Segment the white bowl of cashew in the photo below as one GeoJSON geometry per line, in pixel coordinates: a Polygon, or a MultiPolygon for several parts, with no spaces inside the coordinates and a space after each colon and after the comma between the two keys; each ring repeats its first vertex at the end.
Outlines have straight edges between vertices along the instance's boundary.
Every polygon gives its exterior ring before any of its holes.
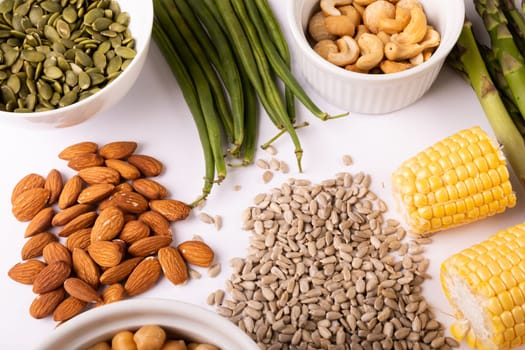
{"type": "MultiPolygon", "coordinates": [[[[464,1],[456,0],[417,0],[422,6],[427,19],[427,24],[433,27],[440,35],[440,42],[431,56],[422,63],[402,71],[385,74],[360,73],[349,70],[330,62],[314,51],[312,39],[308,32],[308,25],[311,17],[320,10],[320,1],[325,1],[338,9],[340,0],[303,0],[288,2],[287,19],[292,39],[290,43],[294,65],[312,89],[328,102],[339,108],[352,112],[367,114],[384,114],[399,110],[415,102],[427,92],[437,77],[448,55],[454,46],[459,36],[464,22],[465,10],[464,1]]],[[[354,3],[369,3],[385,0],[354,0],[354,3]]],[[[391,4],[399,2],[390,0],[391,4]]]]}

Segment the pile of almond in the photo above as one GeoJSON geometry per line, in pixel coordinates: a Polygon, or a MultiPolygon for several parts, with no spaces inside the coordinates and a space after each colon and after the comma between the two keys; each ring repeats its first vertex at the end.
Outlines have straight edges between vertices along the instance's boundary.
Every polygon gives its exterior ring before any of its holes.
{"type": "Polygon", "coordinates": [[[22,261],[12,267],[7,274],[15,281],[31,285],[36,296],[28,310],[33,318],[42,318],[52,315],[55,321],[64,321],[91,307],[116,301],[145,292],[155,285],[163,275],[176,285],[185,283],[188,279],[188,264],[205,267],[209,267],[214,261],[214,252],[206,243],[196,240],[187,241],[175,246],[170,223],[185,219],[191,211],[191,207],[180,201],[168,198],[168,190],[158,182],[152,179],[163,171],[163,163],[150,156],[136,153],[137,143],[129,141],[117,141],[100,146],[93,142],[81,142],[65,148],[58,156],[78,173],[66,180],[58,170],[54,169],[45,176],[33,173],[26,175],[14,186],[11,199],[13,216],[21,222],[28,222],[24,235],[27,240],[21,250],[22,261]]]}

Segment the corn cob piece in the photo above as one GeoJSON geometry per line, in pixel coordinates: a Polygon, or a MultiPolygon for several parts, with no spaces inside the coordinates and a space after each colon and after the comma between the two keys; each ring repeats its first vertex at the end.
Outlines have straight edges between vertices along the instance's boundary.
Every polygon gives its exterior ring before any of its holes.
{"type": "Polygon", "coordinates": [[[403,215],[413,235],[428,235],[438,231],[472,222],[504,211],[516,205],[516,198],[509,177],[506,160],[498,145],[478,126],[461,131],[438,142],[402,163],[400,167],[392,174],[392,192],[403,215]]]}
{"type": "Polygon", "coordinates": [[[525,343],[525,222],[498,232],[483,242],[474,245],[446,259],[441,266],[440,278],[445,295],[456,313],[457,320],[450,328],[451,334],[459,340],[465,339],[467,344],[472,348],[501,350],[511,348],[525,343]]]}

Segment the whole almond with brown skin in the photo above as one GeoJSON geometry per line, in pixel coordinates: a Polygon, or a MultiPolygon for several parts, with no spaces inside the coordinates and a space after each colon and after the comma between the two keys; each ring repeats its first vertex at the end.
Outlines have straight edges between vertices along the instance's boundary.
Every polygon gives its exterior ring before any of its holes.
{"type": "Polygon", "coordinates": [[[50,196],[48,200],[48,205],[54,204],[58,199],[63,188],[63,181],[61,173],[56,169],[52,169],[48,174],[45,180],[44,188],[48,189],[50,192],[50,196]]]}
{"type": "Polygon", "coordinates": [[[72,296],[69,296],[62,301],[55,309],[53,313],[53,320],[59,322],[68,320],[82,312],[84,310],[88,303],[72,296]]]}
{"type": "Polygon", "coordinates": [[[108,285],[123,281],[125,279],[126,279],[133,270],[143,259],[143,257],[133,257],[135,258],[130,258],[123,261],[119,264],[115,266],[109,268],[102,273],[99,280],[103,284],[108,285]]]}
{"type": "Polygon", "coordinates": [[[215,254],[213,250],[205,243],[201,241],[197,240],[190,240],[181,243],[176,247],[186,261],[190,264],[202,267],[209,267],[213,262],[215,254]]]}
{"type": "Polygon", "coordinates": [[[93,210],[93,206],[89,204],[76,204],[58,212],[53,216],[51,223],[54,226],[63,226],[73,219],[82,214],[93,210]]]}
{"type": "Polygon", "coordinates": [[[146,224],[141,221],[137,220],[131,220],[126,222],[123,227],[118,237],[129,244],[131,244],[137,241],[150,235],[150,228],[146,224]]]}
{"type": "Polygon", "coordinates": [[[181,255],[177,249],[171,246],[166,247],[162,248],[158,251],[158,258],[163,271],[166,278],[176,285],[185,283],[188,279],[188,269],[186,263],[181,255]]]}
{"type": "Polygon", "coordinates": [[[97,184],[90,185],[83,189],[78,197],[77,202],[83,204],[92,204],[100,201],[110,196],[113,191],[115,186],[113,184],[105,183],[97,184]]]}
{"type": "Polygon", "coordinates": [[[133,192],[134,190],[132,186],[129,182],[122,182],[116,186],[115,187],[115,193],[121,191],[133,192]]]}
{"type": "Polygon", "coordinates": [[[99,149],[99,154],[106,159],[121,159],[126,158],[132,154],[137,148],[137,143],[132,141],[114,141],[116,142],[111,142],[104,145],[99,149]]]}
{"type": "Polygon", "coordinates": [[[29,285],[33,283],[36,276],[46,265],[45,263],[39,260],[34,259],[20,262],[11,267],[8,272],[8,276],[16,282],[29,285]]]}
{"type": "Polygon", "coordinates": [[[91,241],[91,228],[85,228],[76,231],[72,233],[67,237],[66,242],[66,246],[70,251],[74,251],[75,248],[86,249],[90,245],[91,241]]]}
{"type": "Polygon", "coordinates": [[[156,235],[143,238],[135,242],[128,247],[128,253],[133,256],[146,256],[155,254],[161,248],[170,245],[172,242],[172,236],[156,235]]]}
{"type": "Polygon", "coordinates": [[[191,207],[184,203],[180,201],[172,199],[162,199],[158,200],[151,200],[149,204],[151,209],[159,213],[165,217],[169,221],[173,222],[185,219],[191,211],[191,207]]]}
{"type": "Polygon", "coordinates": [[[30,259],[42,256],[43,250],[46,245],[52,242],[56,242],[58,239],[55,235],[49,232],[42,232],[32,236],[26,241],[21,250],[21,254],[22,260],[30,259]]]}
{"type": "Polygon", "coordinates": [[[12,205],[12,212],[16,219],[22,222],[30,221],[36,215],[47,205],[48,200],[50,196],[50,190],[43,188],[33,188],[25,191],[18,195],[15,199],[12,205]]]}
{"type": "Polygon", "coordinates": [[[96,143],[88,141],[80,142],[69,146],[63,149],[58,155],[59,158],[65,160],[70,160],[79,155],[83,154],[92,153],[96,153],[98,149],[98,145],[96,143]]]}
{"type": "Polygon", "coordinates": [[[105,165],[110,168],[114,169],[119,172],[121,177],[127,180],[131,180],[139,178],[141,176],[141,172],[133,165],[127,162],[120,159],[108,159],[105,161],[105,165]]]}
{"type": "Polygon", "coordinates": [[[115,185],[119,184],[120,180],[120,174],[114,169],[103,166],[95,166],[82,169],[77,173],[81,179],[88,184],[109,183],[115,185]]]}
{"type": "Polygon", "coordinates": [[[95,221],[98,215],[96,211],[92,211],[81,214],[67,223],[62,228],[57,234],[61,237],[66,237],[74,232],[79,230],[85,228],[91,227],[95,221]]]}
{"type": "Polygon", "coordinates": [[[139,263],[131,273],[126,281],[124,288],[128,296],[135,296],[139,294],[143,293],[151,288],[156,284],[160,277],[162,272],[160,264],[156,257],[151,256],[146,258],[139,263]]]}
{"type": "Polygon", "coordinates": [[[44,188],[45,180],[43,176],[35,173],[30,173],[22,178],[14,187],[12,191],[11,198],[11,203],[14,203],[15,198],[19,195],[29,189],[36,188],[44,188]]]}
{"type": "Polygon", "coordinates": [[[92,228],[91,235],[91,240],[92,242],[100,240],[110,240],[118,236],[124,225],[124,214],[120,208],[112,206],[101,211],[96,219],[92,228]]]}
{"type": "Polygon", "coordinates": [[[50,264],[57,261],[63,261],[71,265],[72,262],[71,253],[62,243],[58,242],[52,242],[47,244],[44,248],[42,253],[44,260],[47,264],[50,264]]]}
{"type": "Polygon", "coordinates": [[[72,169],[78,171],[87,167],[100,166],[104,165],[104,158],[98,154],[94,153],[88,153],[84,154],[78,155],[69,160],[67,165],[72,169]]]}
{"type": "Polygon", "coordinates": [[[92,302],[97,302],[101,300],[101,297],[93,287],[81,279],[74,277],[70,277],[64,281],[64,288],[67,293],[72,296],[78,299],[89,303],[92,302]]]}
{"type": "Polygon", "coordinates": [[[54,216],[55,212],[52,207],[47,207],[40,210],[31,220],[27,226],[25,230],[24,237],[26,238],[38,233],[48,230],[52,225],[52,220],[54,216]]]}
{"type": "Polygon", "coordinates": [[[138,154],[134,154],[127,158],[128,162],[138,168],[144,176],[148,177],[152,177],[157,176],[162,173],[163,165],[160,161],[153,157],[146,155],[138,154]]]}
{"type": "Polygon", "coordinates": [[[99,267],[87,252],[86,250],[79,248],[74,248],[72,254],[72,264],[73,270],[78,278],[82,279],[82,280],[90,285],[94,288],[98,288],[99,284],[100,274],[100,269],[99,267]]]}
{"type": "Polygon", "coordinates": [[[32,317],[37,319],[41,319],[46,317],[52,314],[56,308],[64,299],[66,295],[62,286],[56,289],[39,295],[35,297],[31,304],[29,308],[29,312],[32,317]]]}
{"type": "Polygon", "coordinates": [[[126,212],[138,214],[148,210],[148,200],[140,194],[135,192],[122,191],[118,191],[112,195],[112,202],[121,209],[126,212]]]}
{"type": "Polygon", "coordinates": [[[149,210],[143,213],[139,216],[138,220],[145,223],[155,235],[163,235],[172,236],[171,224],[163,215],[157,212],[149,210]]]}
{"type": "Polygon", "coordinates": [[[61,193],[58,199],[58,206],[61,210],[69,207],[72,205],[77,203],[78,196],[82,190],[83,186],[81,178],[77,175],[73,175],[70,179],[66,181],[64,185],[61,193]]]}
{"type": "Polygon", "coordinates": [[[115,302],[123,300],[125,297],[125,290],[122,284],[120,283],[115,283],[106,287],[102,293],[102,302],[97,303],[96,306],[98,306],[115,302]]]}
{"type": "Polygon", "coordinates": [[[48,292],[62,286],[65,280],[70,276],[71,270],[71,266],[67,263],[63,261],[59,261],[49,264],[41,270],[35,278],[33,285],[33,293],[40,294],[48,292]]]}
{"type": "Polygon", "coordinates": [[[167,189],[157,181],[145,178],[140,178],[140,179],[133,180],[131,184],[134,190],[149,199],[162,199],[167,197],[168,193],[167,189]]]}
{"type": "Polygon", "coordinates": [[[123,252],[121,248],[120,244],[112,241],[95,241],[90,244],[88,248],[88,252],[91,257],[99,266],[104,267],[112,267],[120,263],[123,257],[123,252]]]}

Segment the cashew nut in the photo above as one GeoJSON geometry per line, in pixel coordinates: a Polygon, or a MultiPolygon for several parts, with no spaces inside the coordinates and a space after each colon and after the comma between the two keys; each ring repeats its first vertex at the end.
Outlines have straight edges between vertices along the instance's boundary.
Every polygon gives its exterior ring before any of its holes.
{"type": "Polygon", "coordinates": [[[413,67],[413,64],[405,62],[400,62],[388,60],[384,60],[380,62],[379,66],[382,72],[385,73],[391,73],[400,72],[410,68],[413,67]]]}
{"type": "Polygon", "coordinates": [[[422,6],[419,0],[399,0],[396,5],[399,7],[401,7],[409,9],[416,7],[418,7],[422,8],[422,6]]]}
{"type": "Polygon", "coordinates": [[[355,62],[359,56],[360,48],[358,44],[352,37],[348,36],[344,36],[336,41],[339,51],[334,53],[329,53],[327,58],[329,62],[333,63],[339,66],[345,66],[351,64],[355,62]]]}
{"type": "Polygon", "coordinates": [[[400,44],[414,44],[419,42],[425,37],[427,30],[427,19],[425,13],[421,7],[414,7],[410,9],[410,21],[406,26],[401,33],[393,35],[392,40],[397,42],[400,44]]]}
{"type": "Polygon", "coordinates": [[[317,42],[323,40],[335,40],[337,37],[329,32],[326,27],[325,16],[321,10],[312,16],[309,22],[308,27],[308,31],[312,39],[317,42]]]}
{"type": "Polygon", "coordinates": [[[339,16],[327,16],[325,19],[326,28],[329,33],[339,36],[344,36],[346,35],[353,36],[355,32],[355,26],[351,18],[344,15],[339,16]]]}
{"type": "Polygon", "coordinates": [[[341,13],[336,7],[336,6],[347,5],[351,4],[353,0],[321,0],[320,3],[321,10],[323,11],[325,15],[330,16],[337,16],[341,15],[341,13]]]}
{"type": "Polygon", "coordinates": [[[383,43],[385,45],[389,42],[391,41],[391,35],[386,33],[387,32],[381,31],[376,34],[377,36],[383,43]]]}
{"type": "Polygon", "coordinates": [[[354,4],[357,4],[363,6],[367,6],[376,1],[377,0],[354,0],[354,4]]]}
{"type": "Polygon", "coordinates": [[[348,17],[351,18],[354,25],[356,28],[360,23],[361,25],[361,15],[359,11],[352,5],[345,5],[347,6],[342,6],[338,8],[342,14],[343,15],[348,17]]]}
{"type": "Polygon", "coordinates": [[[412,65],[416,66],[422,64],[424,61],[424,57],[423,52],[422,52],[417,55],[409,59],[409,61],[412,65]]]}
{"type": "Polygon", "coordinates": [[[422,41],[418,44],[404,45],[397,42],[393,41],[385,45],[385,55],[388,59],[393,60],[400,60],[409,59],[416,56],[422,52],[426,49],[435,47],[439,45],[440,41],[440,34],[435,30],[428,25],[426,34],[422,41]]]}
{"type": "Polygon", "coordinates": [[[361,51],[361,56],[357,60],[355,64],[358,69],[365,70],[369,70],[378,65],[382,60],[384,56],[384,46],[382,41],[375,35],[369,33],[365,33],[358,39],[358,44],[361,51]]]}
{"type": "Polygon", "coordinates": [[[362,24],[357,27],[357,31],[354,37],[355,40],[359,40],[359,37],[365,33],[370,33],[370,32],[366,26],[362,24]]]}
{"type": "Polygon", "coordinates": [[[336,53],[340,50],[334,40],[325,39],[316,43],[313,48],[315,52],[325,59],[329,59],[328,58],[329,53],[336,53]]]}
{"type": "Polygon", "coordinates": [[[389,34],[395,34],[403,31],[409,23],[411,18],[410,13],[410,9],[404,8],[405,7],[396,6],[395,18],[381,18],[378,22],[378,26],[379,30],[383,31],[389,34]]]}
{"type": "Polygon", "coordinates": [[[375,33],[379,31],[378,23],[384,18],[389,18],[394,19],[396,12],[396,6],[389,2],[385,0],[377,0],[366,7],[362,16],[364,25],[366,25],[370,32],[375,33]]]}
{"type": "Polygon", "coordinates": [[[346,66],[345,67],[346,70],[358,73],[367,73],[370,71],[366,70],[361,70],[358,68],[357,68],[355,64],[351,64],[346,66]]]}

